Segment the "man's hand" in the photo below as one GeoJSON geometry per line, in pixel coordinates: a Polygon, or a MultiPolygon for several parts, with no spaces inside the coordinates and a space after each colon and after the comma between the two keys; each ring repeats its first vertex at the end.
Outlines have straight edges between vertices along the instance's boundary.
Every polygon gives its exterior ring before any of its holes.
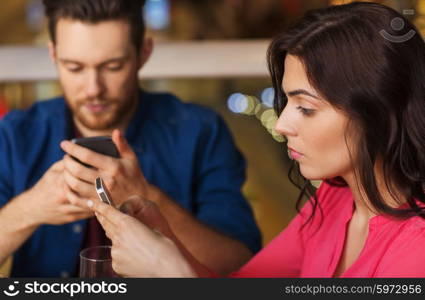
{"type": "Polygon", "coordinates": [[[126,199],[131,195],[138,194],[148,198],[149,186],[139,166],[138,160],[135,154],[125,139],[118,130],[113,130],[112,139],[116,146],[120,154],[120,158],[115,158],[103,155],[67,141],[61,142],[61,147],[67,154],[64,158],[64,177],[67,184],[74,193],[74,197],[79,197],[92,200],[97,200],[94,184],[96,177],[102,177],[111,194],[114,205],[118,206],[122,203],[122,199],[126,199]],[[94,168],[88,168],[74,160],[72,156],[83,162],[94,168]]]}
{"type": "Polygon", "coordinates": [[[59,225],[72,222],[90,217],[94,215],[93,213],[87,206],[85,201],[77,197],[71,203],[68,199],[71,192],[66,185],[64,178],[64,164],[62,160],[52,165],[44,174],[42,178],[30,189],[24,192],[12,199],[4,206],[0,210],[0,226],[1,230],[0,241],[0,265],[28,239],[39,226],[44,224],[59,225]]]}
{"type": "Polygon", "coordinates": [[[62,160],[52,165],[34,187],[26,192],[26,202],[24,208],[31,210],[26,216],[31,219],[30,221],[32,225],[37,226],[44,224],[58,225],[67,223],[90,217],[94,214],[89,210],[85,204],[86,202],[78,197],[74,198],[72,202],[68,201],[69,194],[72,193],[65,184],[64,175],[64,164],[62,160]]]}

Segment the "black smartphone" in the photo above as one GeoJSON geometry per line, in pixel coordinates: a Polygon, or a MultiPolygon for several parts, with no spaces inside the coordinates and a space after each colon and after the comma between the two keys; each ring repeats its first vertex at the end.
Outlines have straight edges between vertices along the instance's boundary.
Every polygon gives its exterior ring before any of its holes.
{"type": "Polygon", "coordinates": [[[77,138],[70,140],[74,143],[87,148],[91,150],[104,155],[111,156],[116,158],[120,158],[119,153],[114,143],[113,142],[111,137],[107,136],[96,136],[98,137],[93,137],[77,138]]]}
{"type": "MultiPolygon", "coordinates": [[[[111,136],[97,136],[95,137],[76,138],[71,140],[74,143],[89,149],[95,152],[105,155],[117,158],[121,157],[120,156],[118,150],[112,140],[111,136]]],[[[92,167],[80,161],[74,157],[75,160],[88,167],[92,167]]]]}

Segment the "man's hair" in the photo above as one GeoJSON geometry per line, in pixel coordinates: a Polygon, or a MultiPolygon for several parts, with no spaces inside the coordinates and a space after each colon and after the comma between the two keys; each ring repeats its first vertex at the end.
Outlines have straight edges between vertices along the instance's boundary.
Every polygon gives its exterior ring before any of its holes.
{"type": "Polygon", "coordinates": [[[42,0],[45,7],[45,13],[48,19],[48,29],[52,42],[56,44],[56,25],[61,18],[66,18],[78,20],[84,22],[95,24],[103,21],[114,20],[123,20],[128,22],[130,26],[130,37],[137,50],[141,46],[145,30],[142,10],[145,0],[42,0]]]}

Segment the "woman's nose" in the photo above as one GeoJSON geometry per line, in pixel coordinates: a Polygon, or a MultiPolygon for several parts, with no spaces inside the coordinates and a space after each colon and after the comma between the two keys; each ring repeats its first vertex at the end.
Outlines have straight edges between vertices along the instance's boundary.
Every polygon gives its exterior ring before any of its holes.
{"type": "Polygon", "coordinates": [[[287,108],[285,108],[280,115],[275,125],[275,131],[282,135],[286,137],[292,136],[296,136],[296,131],[293,122],[291,122],[291,118],[290,113],[289,113],[287,108]]]}

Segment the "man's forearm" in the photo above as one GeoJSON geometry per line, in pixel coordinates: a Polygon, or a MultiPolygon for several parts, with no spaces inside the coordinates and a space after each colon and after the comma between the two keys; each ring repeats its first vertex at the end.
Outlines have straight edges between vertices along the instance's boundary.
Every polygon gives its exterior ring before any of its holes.
{"type": "Polygon", "coordinates": [[[157,191],[151,200],[157,203],[161,212],[166,218],[172,230],[177,237],[192,255],[204,265],[221,275],[225,275],[240,268],[244,264],[252,257],[252,252],[244,245],[240,242],[224,235],[214,230],[203,224],[181,207],[161,192],[157,191]]]}
{"type": "Polygon", "coordinates": [[[1,230],[0,237],[0,265],[4,263],[5,260],[25,242],[36,229],[38,226],[30,222],[30,213],[29,213],[26,199],[28,194],[26,192],[8,201],[10,202],[0,209],[0,226],[1,230]]]}

